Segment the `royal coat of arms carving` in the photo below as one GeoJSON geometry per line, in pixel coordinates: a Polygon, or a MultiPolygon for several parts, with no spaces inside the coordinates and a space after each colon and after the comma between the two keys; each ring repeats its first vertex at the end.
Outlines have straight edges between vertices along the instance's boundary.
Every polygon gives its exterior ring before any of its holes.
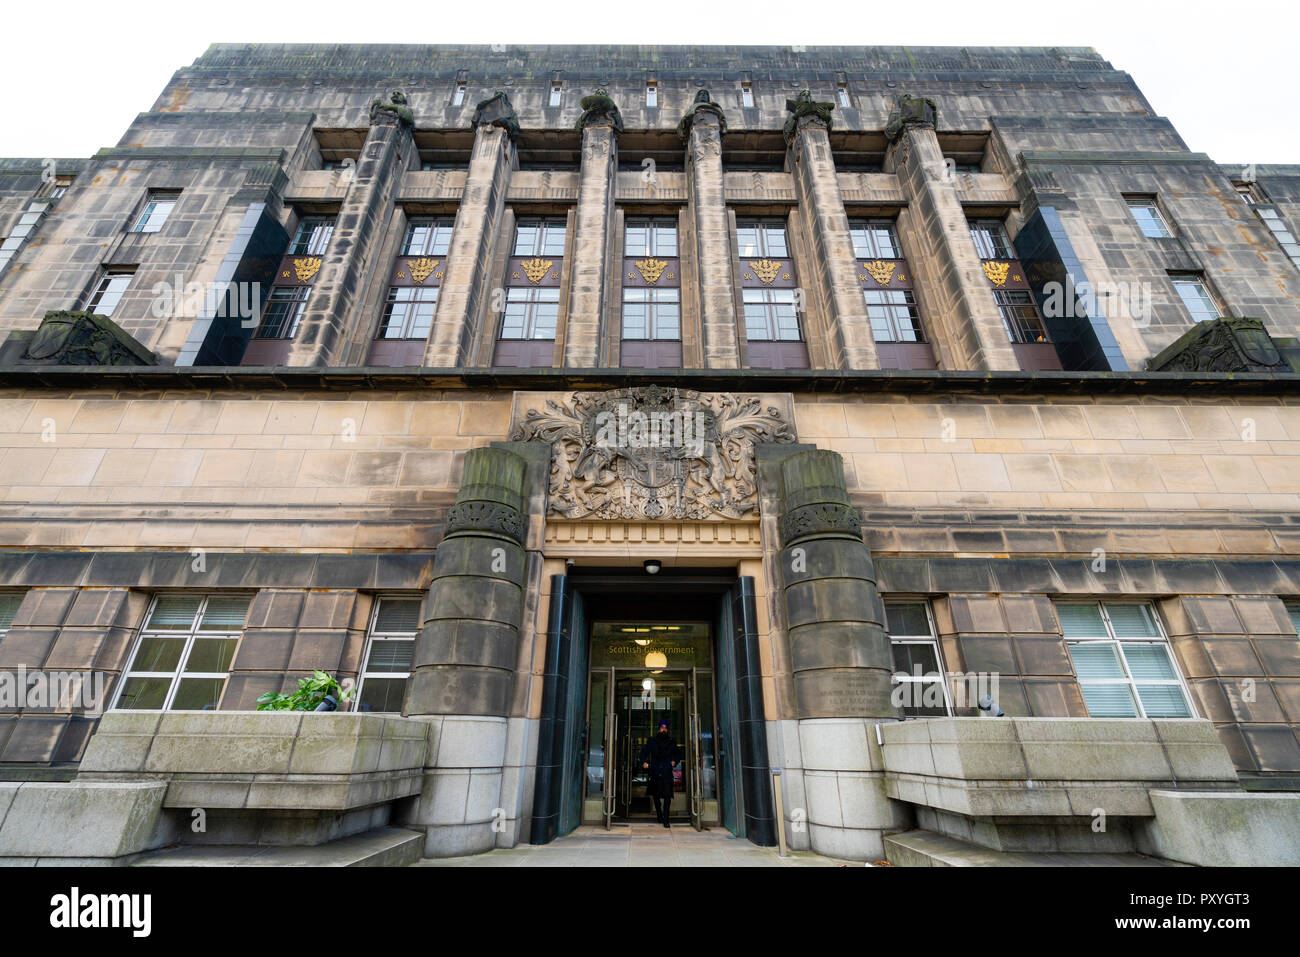
{"type": "Polygon", "coordinates": [[[764,406],[759,397],[650,386],[602,392],[571,393],[560,400],[548,399],[543,410],[529,409],[511,435],[515,441],[545,441],[553,448],[549,490],[549,510],[573,518],[590,517],[621,520],[740,518],[757,507],[754,446],[761,443],[792,443],[796,439],[783,411],[775,406],[764,406]]]}

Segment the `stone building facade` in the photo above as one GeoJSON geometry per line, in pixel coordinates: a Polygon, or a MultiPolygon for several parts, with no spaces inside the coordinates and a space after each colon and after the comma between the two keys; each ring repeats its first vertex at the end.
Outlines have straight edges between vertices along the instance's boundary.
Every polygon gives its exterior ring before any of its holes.
{"type": "Polygon", "coordinates": [[[318,843],[355,833],[391,833],[383,861],[478,852],[644,816],[636,752],[662,714],[684,751],[672,812],[684,822],[841,857],[929,864],[956,846],[1150,853],[1189,863],[1298,858],[1300,744],[1300,166],[1229,166],[1190,150],[1124,73],[1088,49],[342,46],[216,45],[175,77],[118,142],[85,160],[0,160],[0,858],[126,861],[170,841],[318,843]],[[255,712],[260,696],[291,691],[316,670],[356,691],[333,715],[255,712]],[[104,682],[98,704],[40,699],[53,674],[104,682]],[[197,807],[215,822],[201,835],[186,826],[197,807]]]}

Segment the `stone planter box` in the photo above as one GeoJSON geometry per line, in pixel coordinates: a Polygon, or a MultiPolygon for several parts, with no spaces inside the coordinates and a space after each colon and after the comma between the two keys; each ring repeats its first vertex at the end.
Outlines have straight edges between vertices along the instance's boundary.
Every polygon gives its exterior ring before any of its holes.
{"type": "Polygon", "coordinates": [[[1175,720],[1043,718],[938,718],[881,725],[887,794],[894,799],[968,817],[1090,817],[1098,807],[1111,816],[1149,817],[1155,814],[1149,793],[1152,788],[1235,789],[1239,785],[1233,764],[1209,721],[1194,719],[1175,720]]]}
{"type": "Polygon", "coordinates": [[[428,742],[429,722],[397,716],[344,713],[273,712],[109,712],[103,716],[81,762],[78,781],[165,781],[167,786],[162,806],[169,808],[250,809],[348,811],[419,794],[428,742]]]}

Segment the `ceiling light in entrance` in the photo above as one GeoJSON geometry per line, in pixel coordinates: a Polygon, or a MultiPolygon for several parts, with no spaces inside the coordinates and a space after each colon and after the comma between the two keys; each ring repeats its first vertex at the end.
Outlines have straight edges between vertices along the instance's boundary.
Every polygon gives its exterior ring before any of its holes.
{"type": "Polygon", "coordinates": [[[644,570],[649,574],[653,575],[658,573],[662,567],[660,561],[652,559],[644,560],[643,566],[644,570]]]}
{"type": "Polygon", "coordinates": [[[645,656],[645,666],[649,669],[665,669],[668,663],[666,656],[663,652],[654,652],[652,651],[645,656]]]}

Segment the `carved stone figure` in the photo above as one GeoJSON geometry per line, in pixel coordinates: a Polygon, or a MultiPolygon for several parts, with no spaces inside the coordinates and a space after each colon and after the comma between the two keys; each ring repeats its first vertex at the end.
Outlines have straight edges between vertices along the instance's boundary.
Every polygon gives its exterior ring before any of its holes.
{"type": "Polygon", "coordinates": [[[681,119],[678,125],[678,133],[683,143],[688,139],[691,127],[697,117],[702,114],[708,114],[716,116],[719,122],[719,133],[725,133],[727,127],[724,113],[720,105],[713,101],[708,89],[700,89],[696,94],[693,102],[681,119]]]}
{"type": "Polygon", "coordinates": [[[401,90],[394,90],[388,102],[377,97],[372,103],[369,116],[372,125],[381,113],[395,116],[400,122],[410,126],[414,125],[413,113],[407,104],[407,98],[401,90]]]}
{"type": "Polygon", "coordinates": [[[653,386],[601,392],[572,393],[562,401],[548,400],[544,411],[530,409],[511,435],[515,441],[543,441],[553,446],[549,498],[550,510],[566,516],[629,520],[668,518],[678,519],[739,518],[757,507],[754,446],[759,443],[791,443],[796,440],[780,409],[763,406],[758,398],[653,386]]]}
{"type": "Polygon", "coordinates": [[[576,124],[577,129],[582,130],[593,121],[600,120],[608,120],[615,132],[620,134],[625,129],[620,111],[612,99],[604,88],[598,88],[594,94],[583,97],[580,101],[580,105],[583,111],[576,124]]]}
{"type": "Polygon", "coordinates": [[[892,141],[898,138],[906,126],[924,126],[933,127],[937,125],[937,106],[932,99],[904,94],[899,97],[897,105],[888,116],[885,132],[888,140],[892,141]]]}
{"type": "Polygon", "coordinates": [[[158,365],[158,358],[107,317],[83,311],[49,311],[28,342],[20,361],[25,364],[100,366],[127,366],[158,365]]]}
{"type": "Polygon", "coordinates": [[[1292,372],[1291,364],[1281,355],[1260,319],[1223,317],[1211,320],[1203,320],[1165,349],[1148,361],[1149,371],[1184,372],[1292,372]]]}
{"type": "Polygon", "coordinates": [[[786,100],[786,108],[791,114],[787,119],[783,130],[785,139],[788,143],[802,124],[810,120],[823,123],[828,131],[832,124],[832,112],[835,108],[835,103],[813,101],[811,90],[805,89],[800,91],[795,100],[786,100]]]}
{"type": "Polygon", "coordinates": [[[471,119],[471,126],[475,128],[481,125],[502,127],[512,141],[518,137],[520,130],[518,117],[505,91],[497,90],[493,96],[478,103],[471,119]]]}

